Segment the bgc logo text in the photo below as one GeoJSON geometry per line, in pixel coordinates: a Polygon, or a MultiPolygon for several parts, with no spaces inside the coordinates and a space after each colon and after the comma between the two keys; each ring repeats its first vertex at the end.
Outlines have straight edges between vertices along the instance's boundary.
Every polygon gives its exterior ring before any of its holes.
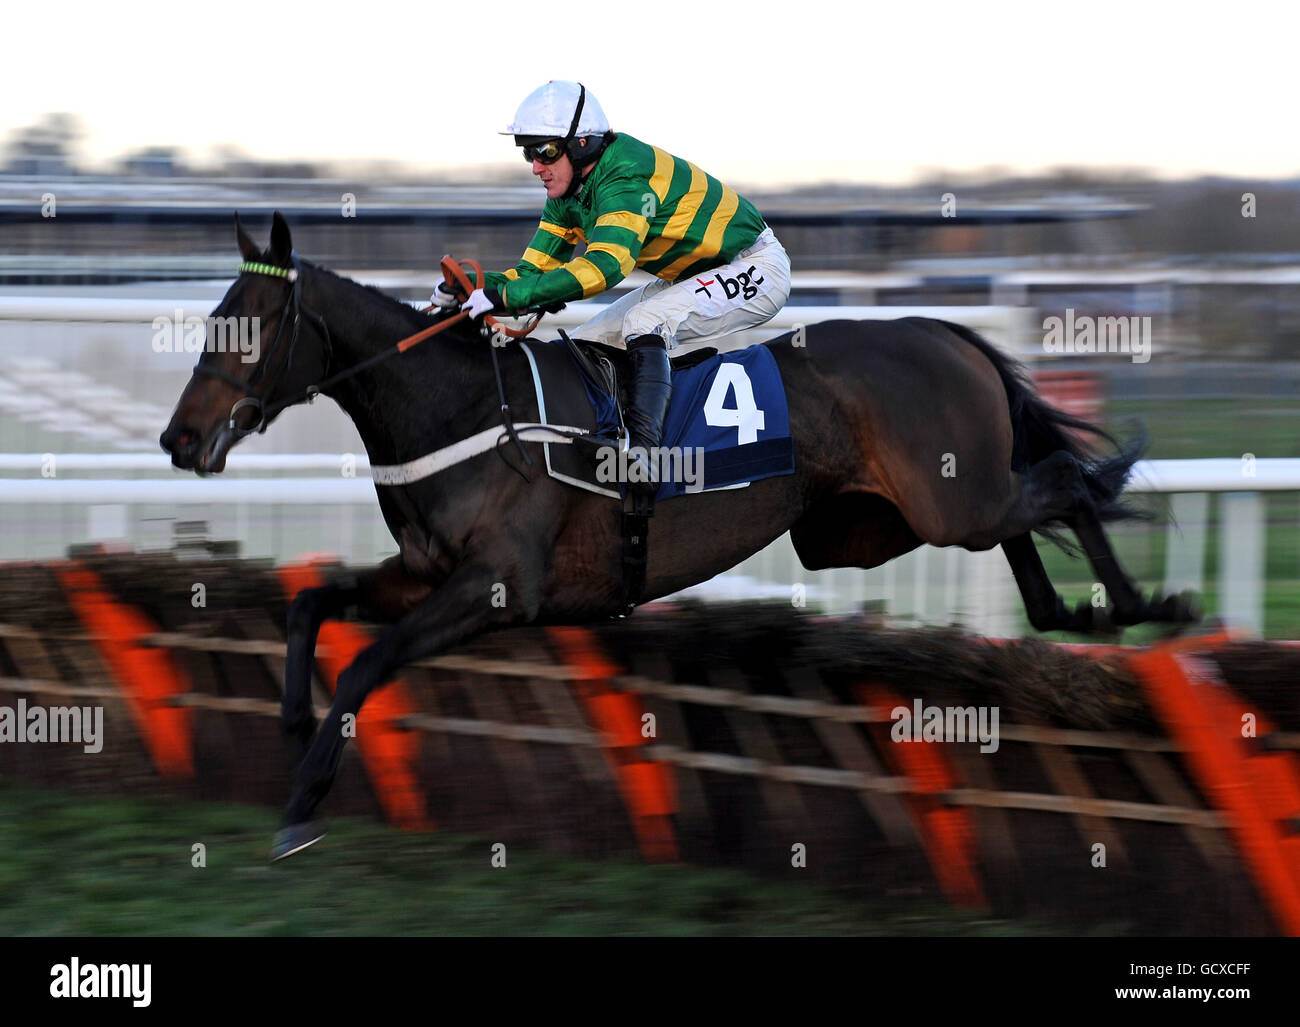
{"type": "Polygon", "coordinates": [[[752,299],[758,292],[756,287],[764,282],[764,278],[760,275],[756,277],[756,267],[752,265],[746,271],[741,273],[734,278],[729,278],[719,275],[717,277],[725,292],[728,299],[733,299],[740,295],[746,300],[752,299]]]}

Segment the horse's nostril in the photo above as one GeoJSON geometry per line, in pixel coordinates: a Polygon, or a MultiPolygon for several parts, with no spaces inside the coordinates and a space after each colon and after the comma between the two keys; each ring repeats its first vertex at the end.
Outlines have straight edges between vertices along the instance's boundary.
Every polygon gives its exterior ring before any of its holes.
{"type": "Polygon", "coordinates": [[[160,445],[164,451],[173,453],[182,451],[193,443],[196,437],[192,429],[179,429],[173,428],[163,432],[159,439],[160,445]]]}

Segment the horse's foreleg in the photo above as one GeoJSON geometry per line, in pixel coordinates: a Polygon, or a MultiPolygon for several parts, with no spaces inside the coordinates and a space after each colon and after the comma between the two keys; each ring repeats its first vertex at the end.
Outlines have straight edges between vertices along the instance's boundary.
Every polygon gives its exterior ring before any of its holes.
{"type": "Polygon", "coordinates": [[[315,733],[316,724],[312,701],[311,675],[319,630],[325,620],[339,617],[351,606],[356,604],[360,581],[360,576],[342,579],[319,587],[305,589],[298,593],[290,605],[287,620],[287,647],[280,723],[282,732],[291,743],[295,767],[305,755],[315,733]]]}
{"type": "Polygon", "coordinates": [[[310,843],[319,833],[293,829],[307,827],[316,808],[333,784],[345,744],[344,717],[357,715],[370,691],[388,681],[402,666],[444,651],[490,627],[527,619],[530,612],[518,597],[507,595],[504,605],[493,603],[502,590],[496,587],[501,574],[483,565],[470,565],[457,569],[440,586],[389,627],[342,672],[337,683],[334,700],[299,769],[285,819],[285,829],[277,840],[273,857],[280,858],[310,843]]]}
{"type": "Polygon", "coordinates": [[[340,577],[322,586],[301,590],[290,605],[287,620],[287,644],[284,689],[282,697],[281,728],[293,747],[293,766],[297,766],[307,752],[315,734],[316,724],[312,701],[311,676],[318,635],[322,622],[332,619],[342,619],[355,609],[358,616],[366,620],[389,623],[396,620],[431,592],[431,583],[409,576],[399,554],[374,567],[340,577]]]}

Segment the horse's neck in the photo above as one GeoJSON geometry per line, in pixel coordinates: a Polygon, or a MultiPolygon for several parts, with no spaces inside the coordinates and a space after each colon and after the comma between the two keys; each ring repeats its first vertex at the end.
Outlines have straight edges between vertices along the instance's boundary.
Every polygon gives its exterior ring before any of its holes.
{"type": "MultiPolygon", "coordinates": [[[[444,336],[436,336],[418,344],[406,353],[392,355],[325,390],[352,419],[362,438],[372,463],[390,463],[444,447],[469,434],[481,417],[482,396],[491,399],[479,380],[484,372],[467,358],[466,346],[444,336]]],[[[409,316],[396,301],[390,303],[353,282],[330,275],[304,301],[323,318],[331,333],[332,357],[326,376],[334,376],[389,348],[427,325],[409,316]]]]}

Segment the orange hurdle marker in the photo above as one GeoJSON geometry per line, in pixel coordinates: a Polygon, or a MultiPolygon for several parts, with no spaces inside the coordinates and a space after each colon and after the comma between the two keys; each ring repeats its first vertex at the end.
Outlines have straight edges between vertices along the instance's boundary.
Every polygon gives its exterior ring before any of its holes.
{"type": "Polygon", "coordinates": [[[143,639],[160,631],[139,609],[115,599],[97,573],[76,562],[54,567],[70,606],[79,618],[120,692],[159,773],[165,777],[193,777],[193,710],[170,705],[171,698],[192,691],[188,677],[170,652],[142,644],[143,639]]]}
{"type": "Polygon", "coordinates": [[[635,693],[614,688],[611,681],[621,670],[606,658],[594,634],[582,627],[549,627],[546,632],[565,663],[580,674],[572,683],[590,721],[605,741],[604,750],[613,770],[643,856],[649,861],[674,861],[680,858],[671,817],[678,811],[675,782],[670,764],[637,757],[637,749],[648,741],[640,732],[644,703],[635,693]]]}
{"type": "MultiPolygon", "coordinates": [[[[937,796],[959,785],[959,777],[937,742],[915,741],[896,742],[889,740],[882,744],[884,758],[891,771],[907,778],[917,791],[906,797],[933,872],[947,898],[955,905],[986,910],[988,905],[977,871],[974,854],[976,837],[972,815],[969,810],[945,806],[937,796]]],[[[891,711],[898,707],[911,707],[890,689],[878,684],[858,685],[858,692],[864,705],[883,719],[878,728],[888,731],[891,711]]]]}
{"type": "Polygon", "coordinates": [[[1281,928],[1287,935],[1300,936],[1300,835],[1295,826],[1300,815],[1300,757],[1289,751],[1265,752],[1258,745],[1275,727],[1221,681],[1212,665],[1187,654],[1177,646],[1164,646],[1132,656],[1129,664],[1145,688],[1158,717],[1184,749],[1184,756],[1207,801],[1225,815],[1244,861],[1281,928]],[[1256,739],[1243,737],[1243,714],[1254,714],[1256,739]]]}

